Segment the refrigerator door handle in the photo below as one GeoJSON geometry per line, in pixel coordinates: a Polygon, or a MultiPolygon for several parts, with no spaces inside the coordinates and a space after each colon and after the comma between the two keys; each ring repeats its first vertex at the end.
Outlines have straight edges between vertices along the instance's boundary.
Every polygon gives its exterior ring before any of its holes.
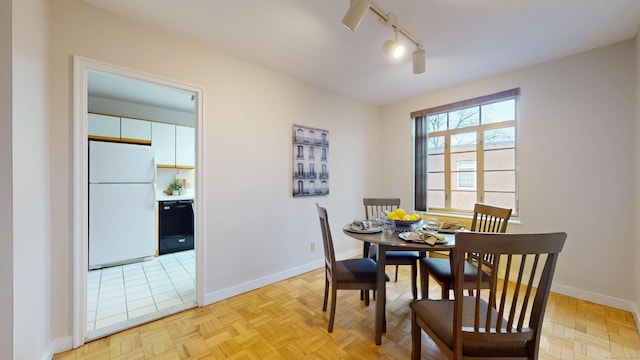
{"type": "Polygon", "coordinates": [[[152,181],[153,187],[153,193],[154,201],[156,200],[157,194],[157,184],[156,186],[157,180],[157,163],[154,155],[153,157],[153,183],[152,181]]]}
{"type": "Polygon", "coordinates": [[[155,180],[154,182],[149,184],[151,188],[151,199],[150,204],[151,206],[154,210],[155,212],[156,204],[156,200],[157,194],[156,189],[156,185],[155,180]]]}

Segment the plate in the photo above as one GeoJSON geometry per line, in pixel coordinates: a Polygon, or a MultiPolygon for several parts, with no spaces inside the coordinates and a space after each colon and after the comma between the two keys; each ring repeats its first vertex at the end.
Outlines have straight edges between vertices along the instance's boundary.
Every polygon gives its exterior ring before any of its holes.
{"type": "Polygon", "coordinates": [[[350,232],[356,233],[365,234],[377,233],[382,231],[382,228],[378,226],[375,226],[368,229],[363,230],[358,228],[354,228],[351,224],[344,226],[344,230],[350,232]]]}
{"type": "Polygon", "coordinates": [[[414,232],[403,232],[398,235],[402,240],[420,243],[433,245],[434,244],[441,244],[446,243],[446,239],[441,240],[435,237],[431,238],[431,237],[428,239],[435,239],[435,241],[429,240],[421,239],[419,235],[414,232]]]}
{"type": "Polygon", "coordinates": [[[458,229],[438,229],[438,233],[449,234],[454,234],[458,232],[465,231],[467,230],[464,228],[460,228],[458,229]]]}

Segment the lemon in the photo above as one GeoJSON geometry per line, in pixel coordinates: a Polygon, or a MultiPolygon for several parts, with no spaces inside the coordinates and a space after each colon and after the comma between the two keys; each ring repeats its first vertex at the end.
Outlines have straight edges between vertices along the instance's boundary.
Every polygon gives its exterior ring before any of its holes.
{"type": "Polygon", "coordinates": [[[388,212],[387,219],[391,219],[395,220],[396,218],[396,216],[394,212],[390,212],[389,214],[388,212]]]}
{"type": "Polygon", "coordinates": [[[400,218],[400,219],[406,215],[406,212],[401,208],[399,208],[395,210],[395,215],[400,218]]]}
{"type": "Polygon", "coordinates": [[[415,213],[414,213],[410,216],[410,220],[418,220],[420,219],[420,215],[419,215],[415,213]]]}
{"type": "Polygon", "coordinates": [[[412,219],[411,218],[410,215],[406,214],[402,217],[403,222],[404,221],[408,221],[412,219]]]}

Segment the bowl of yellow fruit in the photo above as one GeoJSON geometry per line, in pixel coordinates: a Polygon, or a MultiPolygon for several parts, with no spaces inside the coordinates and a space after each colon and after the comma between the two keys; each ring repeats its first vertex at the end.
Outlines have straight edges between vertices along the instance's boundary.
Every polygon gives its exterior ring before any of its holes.
{"type": "Polygon", "coordinates": [[[396,227],[404,228],[408,228],[413,226],[421,222],[422,220],[421,216],[417,213],[407,214],[405,210],[399,208],[394,211],[387,214],[387,219],[395,220],[396,227]]]}

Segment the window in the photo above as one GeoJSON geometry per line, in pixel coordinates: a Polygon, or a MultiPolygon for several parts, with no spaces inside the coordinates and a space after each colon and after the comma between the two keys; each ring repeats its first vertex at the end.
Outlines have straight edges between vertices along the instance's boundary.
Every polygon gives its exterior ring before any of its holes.
{"type": "Polygon", "coordinates": [[[518,216],[516,158],[517,105],[520,88],[415,112],[411,114],[414,119],[415,133],[415,185],[414,194],[416,210],[458,213],[470,213],[476,202],[511,208],[514,216],[518,216]]]}
{"type": "Polygon", "coordinates": [[[457,189],[466,189],[475,190],[476,186],[476,173],[475,175],[476,167],[476,160],[470,161],[457,161],[457,189]]]}

